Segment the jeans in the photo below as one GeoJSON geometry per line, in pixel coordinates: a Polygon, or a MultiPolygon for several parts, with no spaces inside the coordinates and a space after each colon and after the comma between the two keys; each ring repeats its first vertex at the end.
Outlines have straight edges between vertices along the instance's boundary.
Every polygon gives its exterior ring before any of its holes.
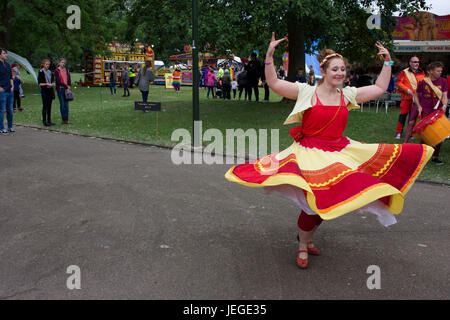
{"type": "Polygon", "coordinates": [[[207,96],[208,100],[209,99],[210,91],[212,94],[213,99],[215,96],[214,90],[214,86],[208,86],[207,89],[208,87],[207,96]]]}
{"type": "Polygon", "coordinates": [[[9,91],[7,92],[0,92],[0,120],[1,118],[0,125],[0,130],[4,130],[4,114],[6,108],[8,129],[11,129],[13,124],[13,103],[14,97],[13,92],[9,91]]]}
{"type": "Polygon", "coordinates": [[[69,106],[68,102],[65,97],[65,88],[60,88],[60,89],[58,92],[58,96],[60,103],[60,108],[61,116],[63,120],[68,120],[69,112],[69,106]]]}
{"type": "Polygon", "coordinates": [[[129,96],[130,94],[130,92],[128,88],[128,83],[123,82],[122,84],[124,89],[124,95],[122,96],[129,96]]]}
{"type": "Polygon", "coordinates": [[[116,94],[116,83],[115,79],[111,79],[110,82],[110,89],[112,95],[113,93],[116,94]],[[114,88],[114,93],[113,91],[114,88]]]}
{"type": "Polygon", "coordinates": [[[142,96],[142,100],[143,102],[147,102],[148,97],[149,93],[149,91],[142,91],[141,89],[142,96]]]}

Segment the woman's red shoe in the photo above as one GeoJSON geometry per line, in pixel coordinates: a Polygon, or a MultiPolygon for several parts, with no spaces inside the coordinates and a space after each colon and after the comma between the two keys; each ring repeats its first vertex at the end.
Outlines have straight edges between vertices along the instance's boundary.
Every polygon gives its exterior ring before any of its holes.
{"type": "Polygon", "coordinates": [[[314,255],[320,255],[321,251],[315,247],[309,247],[309,245],[312,245],[312,241],[310,241],[307,243],[308,247],[308,253],[314,255]]]}
{"type": "Polygon", "coordinates": [[[299,257],[299,253],[306,252],[304,253],[308,253],[308,251],[306,250],[298,250],[297,253],[297,257],[296,262],[298,267],[304,269],[308,267],[308,257],[305,259],[303,259],[299,257]]]}

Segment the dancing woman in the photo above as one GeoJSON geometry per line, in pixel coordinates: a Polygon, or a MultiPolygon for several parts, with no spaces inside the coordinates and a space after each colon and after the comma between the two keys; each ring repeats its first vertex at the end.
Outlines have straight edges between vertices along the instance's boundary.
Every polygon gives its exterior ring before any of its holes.
{"type": "Polygon", "coordinates": [[[386,226],[396,223],[394,214],[398,214],[403,210],[404,197],[433,153],[433,147],[417,144],[367,144],[352,140],[342,135],[346,127],[349,110],[359,108],[358,104],[375,99],[385,92],[390,81],[392,62],[389,52],[380,43],[376,44],[378,54],[385,62],[375,84],[359,88],[351,87],[339,88],[346,76],[346,65],[343,57],[331,50],[323,50],[319,56],[322,80],[318,86],[312,86],[301,82],[292,83],[278,78],[273,63],[273,54],[276,46],[287,38],[276,40],[274,33],[265,58],[266,80],[271,89],[277,94],[296,101],[294,108],[283,124],[302,123],[302,125],[291,129],[290,134],[294,140],[293,144],[285,150],[260,158],[255,162],[234,166],[224,176],[229,180],[250,187],[263,187],[268,192],[277,191],[294,201],[302,210],[298,219],[299,243],[296,262],[300,268],[306,268],[308,264],[308,254],[319,255],[321,251],[313,245],[313,235],[323,220],[333,219],[353,211],[364,211],[376,214],[380,223],[386,226]]]}

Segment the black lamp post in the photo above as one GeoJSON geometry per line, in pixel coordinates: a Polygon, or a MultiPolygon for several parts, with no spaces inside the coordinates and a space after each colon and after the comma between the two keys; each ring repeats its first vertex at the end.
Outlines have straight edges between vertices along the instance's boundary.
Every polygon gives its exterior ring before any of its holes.
{"type": "Polygon", "coordinates": [[[201,133],[196,130],[195,122],[200,120],[199,113],[199,88],[198,51],[198,0],[192,0],[192,28],[193,40],[192,45],[193,81],[192,91],[193,101],[193,147],[201,147],[200,142],[200,137],[201,133]]]}

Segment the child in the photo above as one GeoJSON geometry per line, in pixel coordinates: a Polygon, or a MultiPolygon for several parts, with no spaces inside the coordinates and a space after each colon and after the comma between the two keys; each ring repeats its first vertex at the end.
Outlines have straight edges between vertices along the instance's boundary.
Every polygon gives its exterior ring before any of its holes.
{"type": "Polygon", "coordinates": [[[176,92],[179,92],[181,87],[181,70],[178,66],[173,73],[172,84],[176,92]]]}
{"type": "Polygon", "coordinates": [[[236,93],[238,84],[235,77],[233,77],[233,80],[231,84],[232,85],[233,95],[233,100],[236,100],[236,93]]]}
{"type": "Polygon", "coordinates": [[[23,82],[17,74],[17,73],[13,68],[12,73],[14,89],[14,95],[13,108],[13,112],[16,112],[17,110],[20,112],[24,111],[23,110],[23,108],[21,106],[20,87],[23,82]]]}

